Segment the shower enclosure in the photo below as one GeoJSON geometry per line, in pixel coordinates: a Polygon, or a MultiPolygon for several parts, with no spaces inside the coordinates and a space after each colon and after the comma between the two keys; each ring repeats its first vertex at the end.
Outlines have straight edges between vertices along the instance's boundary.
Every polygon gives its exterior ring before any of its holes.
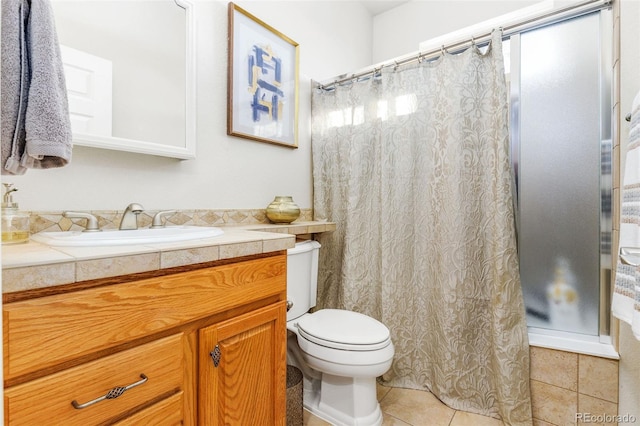
{"type": "Polygon", "coordinates": [[[510,66],[512,159],[515,172],[516,188],[518,243],[521,277],[529,330],[543,334],[559,334],[597,343],[605,342],[609,333],[609,300],[611,268],[611,116],[612,26],[610,10],[600,10],[512,35],[509,42],[511,54],[510,66]]]}

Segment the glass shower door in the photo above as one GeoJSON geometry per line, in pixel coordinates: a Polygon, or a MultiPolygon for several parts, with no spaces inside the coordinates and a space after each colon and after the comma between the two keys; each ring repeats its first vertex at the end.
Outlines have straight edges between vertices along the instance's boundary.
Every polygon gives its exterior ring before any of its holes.
{"type": "Polygon", "coordinates": [[[521,33],[511,39],[512,135],[513,158],[517,185],[517,220],[521,278],[529,326],[596,336],[601,332],[600,315],[601,293],[610,263],[610,195],[610,114],[610,67],[608,63],[607,28],[601,11],[521,33]]]}

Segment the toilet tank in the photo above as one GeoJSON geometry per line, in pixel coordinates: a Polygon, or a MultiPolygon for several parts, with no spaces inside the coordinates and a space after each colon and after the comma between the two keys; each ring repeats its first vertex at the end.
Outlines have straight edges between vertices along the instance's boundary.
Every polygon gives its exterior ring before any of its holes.
{"type": "Polygon", "coordinates": [[[287,321],[297,318],[306,313],[316,305],[317,291],[318,262],[319,250],[321,246],[318,242],[310,240],[296,243],[295,248],[287,249],[287,301],[294,303],[287,313],[287,321]]]}

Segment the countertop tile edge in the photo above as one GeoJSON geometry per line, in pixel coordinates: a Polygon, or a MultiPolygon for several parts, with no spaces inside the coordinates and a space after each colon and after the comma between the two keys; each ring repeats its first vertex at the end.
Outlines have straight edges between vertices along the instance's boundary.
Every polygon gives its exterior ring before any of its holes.
{"type": "MultiPolygon", "coordinates": [[[[223,238],[185,242],[179,245],[145,245],[124,247],[120,250],[102,248],[102,253],[95,254],[92,250],[90,255],[82,255],[82,250],[51,247],[35,242],[13,246],[3,246],[2,267],[2,293],[7,293],[36,288],[48,287],[82,281],[89,277],[78,276],[78,266],[90,262],[108,262],[112,259],[121,259],[126,256],[145,255],[157,255],[158,261],[146,266],[149,271],[210,261],[279,251],[294,247],[296,235],[335,231],[335,222],[301,222],[281,225],[269,224],[226,226],[220,228],[231,231],[229,236],[233,241],[227,241],[223,238]],[[26,263],[21,257],[28,256],[32,259],[26,263]]],[[[112,276],[113,271],[105,271],[105,277],[112,276]]],[[[94,273],[89,278],[103,278],[94,273]]],[[[137,272],[140,266],[134,267],[137,272]]],[[[130,269],[125,267],[123,271],[130,269]]]]}

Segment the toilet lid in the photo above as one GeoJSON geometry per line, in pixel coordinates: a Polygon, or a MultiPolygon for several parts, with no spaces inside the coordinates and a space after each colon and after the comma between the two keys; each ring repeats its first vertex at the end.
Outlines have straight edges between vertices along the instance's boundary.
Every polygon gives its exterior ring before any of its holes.
{"type": "Polygon", "coordinates": [[[297,324],[299,333],[304,337],[320,345],[339,349],[354,350],[374,350],[383,348],[390,344],[390,337],[388,328],[383,324],[368,316],[351,311],[331,309],[323,309],[311,314],[305,315],[299,319],[297,324]]]}

